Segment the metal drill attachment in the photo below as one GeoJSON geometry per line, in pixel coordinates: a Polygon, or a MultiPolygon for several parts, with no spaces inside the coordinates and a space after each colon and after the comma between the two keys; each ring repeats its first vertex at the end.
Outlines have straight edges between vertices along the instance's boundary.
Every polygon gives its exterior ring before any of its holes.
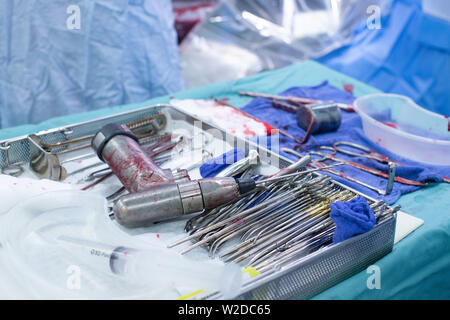
{"type": "Polygon", "coordinates": [[[118,199],[115,204],[113,210],[116,220],[121,224],[127,227],[138,227],[147,226],[153,223],[164,221],[188,214],[202,211],[206,209],[214,208],[237,199],[240,195],[248,192],[256,188],[255,182],[251,179],[236,179],[229,177],[222,178],[209,178],[191,181],[187,181],[176,183],[171,183],[155,184],[147,190],[138,193],[125,195],[118,199]]]}

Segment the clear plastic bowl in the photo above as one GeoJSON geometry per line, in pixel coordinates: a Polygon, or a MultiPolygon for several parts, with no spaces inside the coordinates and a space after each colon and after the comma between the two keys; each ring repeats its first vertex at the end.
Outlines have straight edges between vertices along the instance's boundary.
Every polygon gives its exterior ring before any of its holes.
{"type": "Polygon", "coordinates": [[[422,108],[414,103],[414,101],[407,97],[393,94],[374,94],[363,96],[357,99],[354,104],[355,109],[362,118],[363,129],[367,137],[382,147],[404,158],[427,164],[449,166],[450,164],[450,123],[448,117],[431,112],[422,108]]]}

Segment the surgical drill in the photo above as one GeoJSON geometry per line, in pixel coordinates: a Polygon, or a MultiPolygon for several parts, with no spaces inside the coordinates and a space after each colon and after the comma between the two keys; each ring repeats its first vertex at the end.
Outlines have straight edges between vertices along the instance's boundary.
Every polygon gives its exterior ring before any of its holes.
{"type": "MultiPolygon", "coordinates": [[[[115,219],[121,224],[128,227],[138,227],[147,226],[152,223],[164,221],[188,214],[214,208],[233,201],[250,192],[255,190],[257,186],[264,187],[268,182],[259,183],[251,178],[218,177],[195,180],[188,180],[176,182],[170,177],[147,156],[136,142],[132,133],[123,126],[110,124],[102,128],[93,138],[92,146],[102,160],[108,163],[112,170],[130,193],[119,198],[115,203],[113,209],[115,219]]],[[[272,181],[294,172],[304,167],[311,161],[310,156],[305,156],[300,160],[270,177],[272,181]]]]}

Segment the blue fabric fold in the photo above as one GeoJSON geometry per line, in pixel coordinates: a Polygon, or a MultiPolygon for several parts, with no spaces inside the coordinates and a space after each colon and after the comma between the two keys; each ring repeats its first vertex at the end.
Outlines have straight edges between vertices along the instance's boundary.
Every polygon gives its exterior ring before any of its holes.
{"type": "MultiPolygon", "coordinates": [[[[336,132],[332,132],[313,135],[305,145],[299,145],[289,138],[281,136],[277,149],[274,145],[273,150],[290,159],[296,160],[296,157],[280,151],[284,147],[297,150],[301,153],[314,150],[318,146],[330,146],[337,141],[347,141],[356,143],[369,148],[394,160],[403,164],[402,166],[397,166],[396,175],[411,180],[423,182],[443,182],[442,176],[450,177],[450,159],[449,166],[435,166],[414,162],[392,153],[368,139],[363,132],[361,119],[358,114],[343,111],[341,126],[336,132]]],[[[295,115],[273,107],[271,100],[263,98],[256,98],[241,109],[259,118],[274,126],[284,130],[296,137],[301,138],[305,135],[305,131],[298,127],[295,115]]],[[[292,87],[279,94],[323,100],[331,100],[347,104],[353,104],[355,97],[350,93],[330,85],[325,81],[315,86],[292,87]]],[[[403,194],[418,190],[419,187],[402,184],[395,182],[392,192],[386,196],[380,195],[376,192],[341,177],[325,172],[320,172],[330,175],[333,179],[349,186],[375,199],[382,199],[391,205],[403,194]]],[[[387,180],[347,165],[343,165],[332,169],[383,190],[386,188],[387,180]]],[[[364,157],[353,157],[338,153],[336,157],[356,162],[388,173],[388,166],[364,157]]]]}
{"type": "Polygon", "coordinates": [[[368,204],[366,199],[362,195],[349,201],[338,201],[329,205],[331,210],[330,215],[331,219],[335,222],[336,226],[333,236],[333,243],[336,244],[354,236],[360,234],[370,231],[374,226],[376,222],[376,219],[373,211],[368,204]]]}
{"type": "Polygon", "coordinates": [[[203,178],[214,177],[230,165],[244,158],[246,153],[240,149],[233,149],[225,153],[220,156],[210,160],[201,165],[199,169],[200,173],[203,178]]]}
{"type": "Polygon", "coordinates": [[[390,9],[382,11],[381,29],[369,29],[364,22],[355,32],[351,43],[329,53],[317,59],[317,61],[329,67],[386,92],[395,93],[409,96],[419,105],[431,111],[445,115],[450,115],[450,88],[448,78],[450,71],[450,22],[424,13],[422,9],[421,0],[393,0],[390,9]]]}

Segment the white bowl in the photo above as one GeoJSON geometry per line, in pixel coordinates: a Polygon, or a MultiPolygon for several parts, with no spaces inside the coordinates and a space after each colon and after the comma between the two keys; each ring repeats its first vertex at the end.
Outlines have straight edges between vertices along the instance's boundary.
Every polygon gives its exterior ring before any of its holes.
{"type": "Polygon", "coordinates": [[[437,114],[422,108],[416,104],[409,98],[404,96],[393,94],[372,94],[363,96],[357,99],[354,104],[355,109],[362,119],[363,129],[367,137],[382,147],[404,158],[423,163],[435,165],[450,166],[450,124],[449,117],[437,114]]]}

